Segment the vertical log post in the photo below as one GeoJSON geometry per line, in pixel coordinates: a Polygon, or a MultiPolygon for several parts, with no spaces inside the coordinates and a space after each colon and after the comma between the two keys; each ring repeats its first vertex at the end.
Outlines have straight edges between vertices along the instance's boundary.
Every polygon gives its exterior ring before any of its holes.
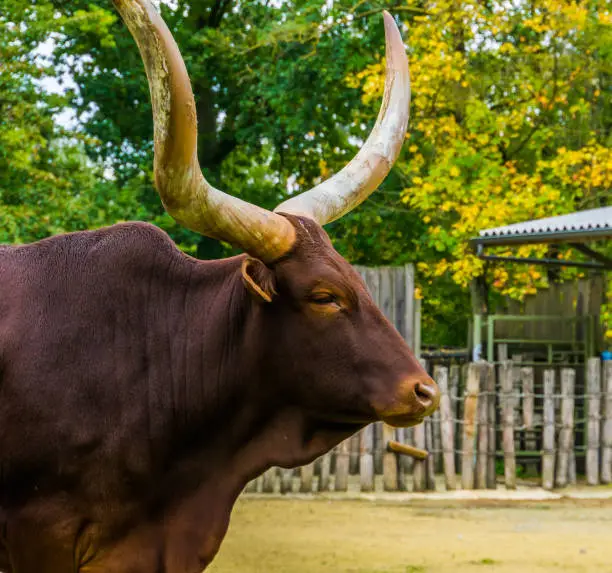
{"type": "MultiPolygon", "coordinates": [[[[413,491],[418,492],[424,491],[426,487],[426,464],[425,460],[416,460],[415,458],[413,465],[413,491]]],[[[413,428],[414,446],[420,449],[426,449],[426,444],[425,429],[424,422],[413,428]]]]}
{"type": "Polygon", "coordinates": [[[603,376],[604,381],[603,386],[605,394],[604,399],[602,438],[602,458],[601,479],[602,483],[607,484],[612,483],[612,361],[604,361],[603,376]]]}
{"type": "Polygon", "coordinates": [[[478,407],[478,398],[480,379],[480,368],[478,363],[470,363],[467,370],[467,377],[464,404],[464,408],[462,450],[462,461],[461,468],[462,488],[468,490],[474,488],[474,460],[476,425],[476,418],[478,407]]]}
{"type": "Polygon", "coordinates": [[[350,460],[350,454],[349,450],[350,444],[350,440],[345,440],[339,444],[336,449],[336,463],[334,481],[334,491],[347,491],[348,485],[349,468],[350,460]]]}
{"type": "Polygon", "coordinates": [[[488,419],[488,405],[489,397],[486,386],[488,364],[483,364],[480,370],[479,382],[480,388],[479,400],[477,414],[477,450],[475,474],[475,489],[485,489],[487,485],[488,447],[489,432],[488,419]]]}
{"type": "Polygon", "coordinates": [[[564,487],[568,484],[569,470],[570,452],[573,448],[574,410],[574,406],[575,370],[566,368],[561,371],[561,427],[558,439],[558,451],[556,471],[556,487],[564,487]]]}
{"type": "MultiPolygon", "coordinates": [[[[408,484],[409,476],[412,476],[414,465],[414,457],[402,455],[399,460],[402,470],[400,473],[402,477],[402,484],[400,487],[404,490],[408,490],[408,484]]],[[[413,428],[403,428],[403,443],[411,445],[415,444],[413,428]]]]}
{"type": "Polygon", "coordinates": [[[329,491],[330,487],[331,452],[328,452],[322,456],[321,460],[320,471],[318,486],[318,491],[329,491]]]}
{"type": "Polygon", "coordinates": [[[348,451],[349,449],[349,475],[359,474],[360,454],[360,435],[358,432],[349,438],[348,451]]]}
{"type": "Polygon", "coordinates": [[[255,478],[249,482],[245,488],[245,493],[257,493],[258,490],[259,478],[255,478]]]}
{"type": "Polygon", "coordinates": [[[288,493],[292,493],[293,489],[293,483],[294,469],[286,469],[282,468],[280,472],[280,492],[283,494],[288,493]]]}
{"type": "MultiPolygon", "coordinates": [[[[450,369],[449,378],[449,389],[451,409],[451,413],[454,424],[457,424],[459,417],[459,389],[461,374],[461,367],[458,365],[452,365],[450,369]]],[[[461,446],[459,442],[461,438],[461,433],[455,428],[454,433],[455,464],[455,468],[460,467],[460,451],[461,446]]]]}
{"type": "Polygon", "coordinates": [[[433,449],[434,448],[433,437],[433,421],[432,417],[427,417],[424,422],[425,431],[426,449],[430,453],[425,461],[426,467],[426,489],[434,492],[436,488],[435,475],[435,469],[433,449]]]}
{"type": "Polygon", "coordinates": [[[383,456],[383,487],[385,491],[397,491],[398,487],[398,471],[397,454],[388,450],[387,447],[388,442],[395,439],[395,435],[394,428],[386,424],[383,424],[382,432],[383,456]]]}
{"type": "Polygon", "coordinates": [[[601,371],[600,360],[597,358],[589,358],[587,368],[587,397],[588,401],[587,410],[588,414],[587,427],[586,477],[588,485],[597,485],[599,482],[599,461],[600,437],[601,377],[600,375],[601,371]]]}
{"type": "Polygon", "coordinates": [[[374,490],[374,465],[373,458],[374,430],[373,424],[370,424],[361,431],[360,458],[360,488],[362,492],[369,492],[374,490]]]}
{"type": "Polygon", "coordinates": [[[267,470],[263,473],[262,489],[262,493],[273,493],[276,481],[277,467],[272,467],[267,470]]]}
{"type": "Polygon", "coordinates": [[[454,418],[449,385],[448,368],[441,366],[436,366],[434,370],[434,378],[439,387],[441,396],[439,409],[440,413],[441,433],[441,442],[443,457],[443,467],[446,489],[451,490],[456,490],[456,479],[455,456],[454,418]]]}
{"type": "Polygon", "coordinates": [[[309,493],[313,491],[314,464],[314,462],[300,467],[300,482],[299,493],[309,493]]]}
{"type": "Polygon", "coordinates": [[[551,369],[546,369],[543,374],[544,397],[543,410],[542,463],[542,487],[545,489],[552,489],[554,483],[555,439],[555,406],[554,401],[555,379],[555,371],[551,369]]]}
{"type": "Polygon", "coordinates": [[[512,362],[505,362],[500,367],[501,394],[502,404],[502,442],[504,458],[504,473],[505,485],[507,489],[516,489],[516,462],[514,432],[514,410],[515,406],[514,387],[514,374],[515,370],[512,362]]]}
{"type": "Polygon", "coordinates": [[[496,452],[496,381],[496,372],[494,364],[487,364],[486,369],[486,380],[485,387],[487,394],[487,407],[488,411],[487,416],[488,436],[487,447],[488,451],[487,458],[487,468],[486,487],[489,489],[496,489],[496,452]]]}
{"type": "Polygon", "coordinates": [[[431,420],[433,439],[433,453],[434,469],[435,473],[442,473],[442,454],[441,431],[441,423],[440,412],[439,408],[432,414],[431,420]]]}
{"type": "Polygon", "coordinates": [[[522,367],[521,372],[523,400],[522,401],[522,414],[525,437],[525,449],[530,452],[536,451],[536,441],[534,420],[535,406],[534,383],[534,372],[533,367],[522,367]]]}

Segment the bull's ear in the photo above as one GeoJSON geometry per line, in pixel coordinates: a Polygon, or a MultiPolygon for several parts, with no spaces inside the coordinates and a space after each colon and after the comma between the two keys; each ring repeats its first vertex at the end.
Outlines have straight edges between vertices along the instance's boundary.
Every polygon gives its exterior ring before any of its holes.
{"type": "Polygon", "coordinates": [[[275,280],[273,271],[266,266],[262,261],[251,257],[246,257],[242,263],[241,270],[243,281],[248,291],[259,301],[270,303],[273,297],[276,293],[275,288],[275,280]]]}

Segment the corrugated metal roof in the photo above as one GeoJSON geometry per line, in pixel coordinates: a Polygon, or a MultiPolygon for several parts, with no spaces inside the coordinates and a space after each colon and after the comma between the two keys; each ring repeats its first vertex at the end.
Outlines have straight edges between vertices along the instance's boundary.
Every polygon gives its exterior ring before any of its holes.
{"type": "Polygon", "coordinates": [[[607,237],[612,237],[612,206],[595,209],[504,226],[481,231],[478,238],[472,239],[473,244],[514,244],[525,243],[582,241],[607,237]]]}

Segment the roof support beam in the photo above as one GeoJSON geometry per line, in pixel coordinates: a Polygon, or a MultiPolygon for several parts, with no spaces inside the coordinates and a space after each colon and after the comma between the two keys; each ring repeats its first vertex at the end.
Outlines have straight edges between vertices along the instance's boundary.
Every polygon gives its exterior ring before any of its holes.
{"type": "Polygon", "coordinates": [[[590,248],[583,244],[579,243],[570,243],[570,246],[581,252],[592,259],[601,263],[604,267],[608,269],[612,269],[612,259],[590,248]]]}

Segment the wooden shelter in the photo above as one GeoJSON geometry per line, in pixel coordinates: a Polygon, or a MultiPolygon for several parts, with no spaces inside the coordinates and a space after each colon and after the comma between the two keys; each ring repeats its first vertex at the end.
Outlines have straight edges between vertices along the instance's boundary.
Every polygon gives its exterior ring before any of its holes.
{"type": "Polygon", "coordinates": [[[483,294],[482,282],[475,281],[472,288],[474,314],[472,344],[472,356],[475,361],[485,357],[489,362],[507,359],[509,348],[515,353],[539,363],[574,364],[584,362],[602,348],[601,331],[599,327],[599,309],[605,301],[605,271],[612,269],[612,259],[593,248],[593,243],[612,239],[612,206],[595,209],[484,230],[470,242],[478,256],[484,260],[502,263],[524,263],[542,265],[549,267],[578,267],[591,270],[588,279],[562,284],[552,284],[550,288],[525,299],[522,303],[513,301],[500,311],[491,314],[483,294]],[[563,244],[571,247],[584,257],[580,260],[568,260],[551,257],[536,258],[491,254],[490,249],[497,247],[513,248],[527,244],[563,244]]]}

